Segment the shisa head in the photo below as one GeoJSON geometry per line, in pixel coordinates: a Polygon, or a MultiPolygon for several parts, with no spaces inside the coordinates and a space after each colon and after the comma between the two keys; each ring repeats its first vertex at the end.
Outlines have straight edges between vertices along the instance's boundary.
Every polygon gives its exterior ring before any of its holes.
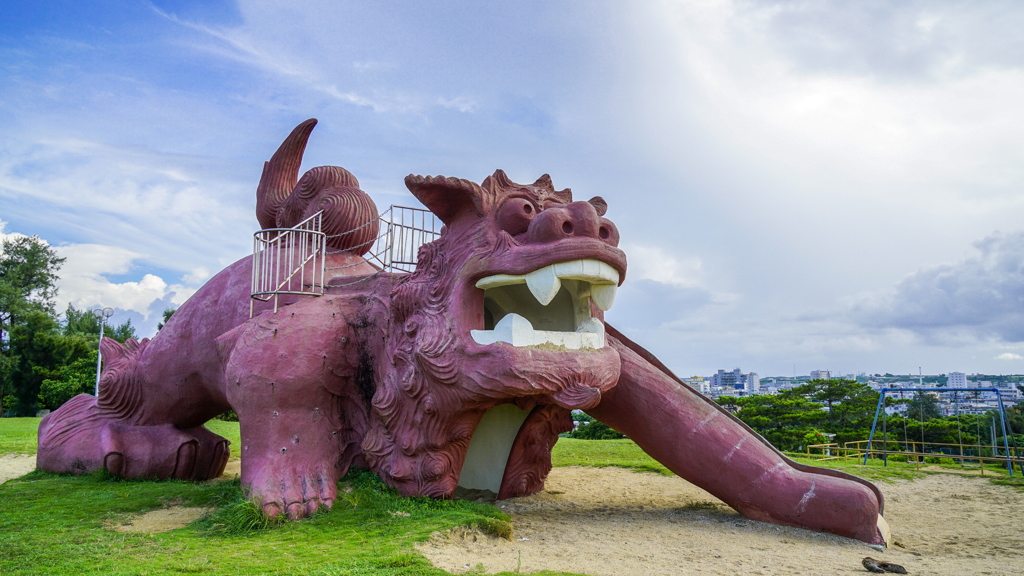
{"type": "Polygon", "coordinates": [[[550,447],[558,433],[570,425],[569,410],[594,407],[619,378],[621,358],[605,341],[603,314],[612,304],[626,269],[625,254],[617,248],[619,231],[604,215],[607,206],[601,198],[573,203],[570,189],[556,191],[546,175],[529,185],[515,184],[500,169],[479,184],[456,178],[409,176],[405,182],[414,195],[444,223],[440,238],[420,248],[416,271],[397,280],[391,296],[391,327],[387,345],[389,366],[384,365],[372,403],[375,414],[362,449],[372,467],[405,493],[450,497],[458,482],[467,447],[484,413],[500,404],[513,404],[530,414],[519,431],[508,467],[520,469],[515,479],[506,471],[503,491],[519,495],[540,488],[550,466],[550,447]]]}
{"type": "MultiPolygon", "coordinates": [[[[528,186],[514,183],[500,169],[479,184],[453,178],[410,176],[405,181],[414,195],[446,224],[440,239],[422,249],[418,267],[406,286],[431,286],[435,302],[446,313],[420,343],[421,367],[438,380],[473,391],[476,397],[554,404],[569,410],[594,407],[619,378],[619,355],[605,344],[603,313],[612,305],[626,268],[625,254],[617,247],[619,236],[615,225],[604,216],[607,206],[602,198],[573,202],[570,189],[555,190],[547,174],[528,186]]],[[[396,291],[394,320],[400,322],[415,314],[415,297],[406,308],[405,286],[396,291]]],[[[417,318],[409,328],[422,331],[417,318]]]]}

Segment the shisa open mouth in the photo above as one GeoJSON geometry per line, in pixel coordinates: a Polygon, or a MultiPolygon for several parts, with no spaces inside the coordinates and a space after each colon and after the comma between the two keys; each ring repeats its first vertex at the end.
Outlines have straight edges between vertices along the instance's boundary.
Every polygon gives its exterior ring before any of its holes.
{"type": "Polygon", "coordinates": [[[620,277],[619,272],[607,263],[593,259],[582,259],[548,265],[524,275],[497,274],[485,277],[476,282],[476,287],[484,291],[484,330],[471,330],[471,336],[476,343],[486,345],[503,342],[519,347],[550,345],[575,350],[604,348],[605,342],[604,323],[591,316],[591,300],[603,311],[612,307],[620,277]]]}

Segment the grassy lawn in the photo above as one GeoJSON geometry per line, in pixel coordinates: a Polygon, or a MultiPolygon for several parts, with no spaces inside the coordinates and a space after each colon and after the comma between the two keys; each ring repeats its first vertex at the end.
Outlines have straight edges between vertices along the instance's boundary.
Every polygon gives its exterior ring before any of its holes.
{"type": "Polygon", "coordinates": [[[35,454],[37,446],[37,432],[41,418],[0,418],[0,454],[35,454]]]}
{"type": "MultiPolygon", "coordinates": [[[[253,528],[262,519],[242,498],[238,481],[195,483],[176,481],[123,481],[99,475],[80,477],[35,472],[0,486],[0,575],[55,574],[210,574],[339,575],[358,574],[431,575],[447,573],[432,567],[412,546],[428,538],[432,532],[462,525],[475,525],[488,532],[507,536],[511,530],[508,517],[493,505],[399,497],[368,471],[355,471],[342,480],[342,491],[333,509],[308,520],[253,528]],[[123,522],[130,515],[174,505],[209,507],[214,512],[184,528],[157,534],[122,534],[106,528],[123,522]]],[[[600,441],[560,439],[553,453],[554,466],[613,466],[671,475],[629,440],[600,441]]],[[[829,466],[874,480],[914,479],[934,472],[916,471],[911,464],[890,461],[886,468],[877,460],[866,466],[840,460],[823,462],[796,457],[798,461],[829,466]]],[[[30,454],[35,451],[36,418],[0,419],[0,453],[30,454]]],[[[214,421],[207,426],[238,445],[238,423],[214,421]]],[[[1024,490],[1024,480],[993,474],[990,480],[1024,490]]]]}
{"type": "MultiPolygon", "coordinates": [[[[263,520],[242,498],[238,481],[195,483],[179,481],[124,481],[98,474],[80,477],[34,472],[0,486],[0,575],[71,574],[138,575],[154,574],[295,575],[443,575],[448,573],[432,567],[412,546],[434,532],[458,526],[475,526],[490,534],[510,536],[509,517],[491,504],[400,497],[371,473],[356,470],[341,481],[341,493],[332,510],[303,521],[251,528],[263,520]],[[107,529],[132,515],[173,505],[207,507],[214,512],[184,528],[158,534],[118,533],[107,529]]],[[[34,454],[38,418],[0,419],[0,454],[34,454]]],[[[212,421],[207,427],[238,445],[238,423],[212,421]]]]}
{"type": "Polygon", "coordinates": [[[645,453],[632,441],[627,439],[613,440],[586,440],[567,438],[560,438],[552,453],[552,462],[555,467],[563,466],[620,467],[637,471],[652,472],[670,476],[675,475],[645,453]]]}
{"type": "Polygon", "coordinates": [[[492,505],[400,497],[366,471],[351,473],[342,483],[350,491],[338,499],[333,510],[302,522],[288,522],[262,529],[246,529],[247,523],[258,518],[242,500],[238,481],[198,484],[176,481],[119,481],[101,476],[73,477],[36,472],[0,486],[0,499],[6,512],[0,519],[0,573],[7,575],[36,574],[96,574],[119,575],[167,574],[260,574],[293,575],[399,574],[406,575],[446,574],[434,568],[411,547],[415,542],[425,540],[434,531],[461,525],[475,525],[493,533],[511,530],[507,517],[492,505]],[[182,529],[156,534],[120,534],[104,528],[122,521],[130,514],[158,509],[171,503],[215,508],[215,513],[182,529]]]}

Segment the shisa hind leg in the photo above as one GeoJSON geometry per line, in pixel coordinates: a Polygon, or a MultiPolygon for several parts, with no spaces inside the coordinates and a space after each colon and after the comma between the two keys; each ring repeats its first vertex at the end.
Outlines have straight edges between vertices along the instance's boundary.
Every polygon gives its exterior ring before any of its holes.
{"type": "Polygon", "coordinates": [[[228,441],[202,427],[181,430],[169,424],[147,425],[132,425],[103,409],[92,396],[80,394],[46,417],[40,423],[37,456],[37,467],[45,471],[80,474],[104,470],[118,477],[135,478],[206,480],[222,474],[229,455],[228,441]]]}
{"type": "Polygon", "coordinates": [[[188,379],[192,386],[173,384],[172,380],[155,376],[146,363],[150,341],[129,339],[123,344],[105,337],[100,343],[105,363],[98,397],[82,394],[71,399],[40,422],[38,438],[37,467],[51,472],[84,473],[105,469],[113,475],[131,478],[182,479],[203,480],[220,476],[229,456],[229,441],[194,423],[205,421],[195,413],[201,407],[216,414],[216,404],[195,380],[188,379]],[[177,396],[191,399],[184,409],[169,402],[177,396]],[[176,427],[182,422],[190,422],[189,427],[176,427]]]}
{"type": "Polygon", "coordinates": [[[841,472],[800,465],[787,458],[728,412],[680,382],[649,353],[611,329],[609,340],[622,359],[621,377],[616,387],[605,394],[600,404],[587,412],[597,419],[628,436],[647,453],[678,475],[713,494],[748,518],[836,534],[875,544],[887,544],[888,529],[880,514],[883,508],[882,495],[871,483],[841,472]]]}

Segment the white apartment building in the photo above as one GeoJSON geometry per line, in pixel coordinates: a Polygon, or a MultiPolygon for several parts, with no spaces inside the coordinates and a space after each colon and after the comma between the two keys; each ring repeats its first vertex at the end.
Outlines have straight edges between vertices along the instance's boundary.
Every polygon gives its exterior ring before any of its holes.
{"type": "Polygon", "coordinates": [[[962,389],[968,387],[968,382],[966,379],[966,374],[959,372],[950,372],[947,377],[947,387],[962,389]]]}
{"type": "Polygon", "coordinates": [[[829,370],[814,370],[810,372],[810,379],[822,379],[827,380],[831,379],[831,374],[829,370]]]}

